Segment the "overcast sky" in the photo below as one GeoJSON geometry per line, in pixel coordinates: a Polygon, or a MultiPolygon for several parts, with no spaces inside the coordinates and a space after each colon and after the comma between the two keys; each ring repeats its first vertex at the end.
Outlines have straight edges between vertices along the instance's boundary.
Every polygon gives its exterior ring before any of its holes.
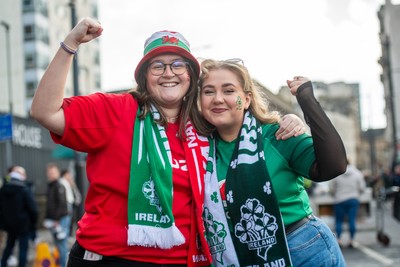
{"type": "Polygon", "coordinates": [[[253,77],[275,94],[286,81],[296,75],[303,75],[312,79],[328,83],[340,81],[351,83],[359,83],[363,103],[364,127],[378,128],[386,126],[383,115],[384,102],[383,97],[383,87],[379,79],[381,68],[377,62],[381,55],[381,49],[379,39],[379,24],[377,13],[384,0],[264,0],[130,0],[99,0],[99,19],[104,29],[101,41],[102,79],[103,88],[107,90],[130,88],[134,85],[133,74],[136,66],[142,56],[144,42],[153,32],[161,30],[171,30],[181,32],[190,42],[193,54],[197,57],[209,57],[219,59],[242,58],[253,77]],[[366,108],[373,106],[373,111],[366,108]]]}

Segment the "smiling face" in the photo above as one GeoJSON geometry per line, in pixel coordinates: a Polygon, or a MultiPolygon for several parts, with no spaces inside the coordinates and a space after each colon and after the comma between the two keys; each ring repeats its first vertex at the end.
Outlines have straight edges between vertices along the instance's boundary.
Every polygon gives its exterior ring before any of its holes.
{"type": "MultiPolygon", "coordinates": [[[[161,108],[170,109],[174,108],[178,108],[181,106],[183,98],[189,90],[190,82],[190,76],[188,71],[185,71],[182,75],[177,75],[173,73],[169,65],[165,69],[164,73],[159,76],[154,75],[148,68],[146,76],[147,84],[147,88],[150,94],[155,101],[159,104],[161,108]]],[[[154,57],[150,60],[150,64],[156,61],[166,64],[170,64],[178,60],[185,61],[183,57],[173,54],[165,54],[154,57]]]]}
{"type": "Polygon", "coordinates": [[[245,110],[249,107],[251,100],[251,93],[245,93],[241,84],[236,74],[229,70],[225,69],[214,69],[209,72],[207,78],[202,82],[200,101],[202,113],[205,119],[216,127],[219,134],[226,141],[232,141],[237,137],[242,125],[245,110]]]}

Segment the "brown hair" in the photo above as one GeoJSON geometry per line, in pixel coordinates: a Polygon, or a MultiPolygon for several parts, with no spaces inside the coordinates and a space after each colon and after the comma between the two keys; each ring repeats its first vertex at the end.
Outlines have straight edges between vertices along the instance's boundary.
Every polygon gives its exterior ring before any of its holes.
{"type": "MultiPolygon", "coordinates": [[[[204,120],[201,115],[199,109],[195,106],[198,101],[197,86],[198,82],[198,78],[191,64],[188,64],[188,71],[190,78],[190,84],[189,89],[183,100],[179,116],[180,118],[179,131],[178,136],[182,139],[186,123],[189,118],[196,129],[203,129],[206,122],[204,120]]],[[[141,108],[141,112],[139,115],[140,120],[144,118],[150,110],[151,103],[153,104],[160,113],[160,120],[155,122],[163,126],[166,126],[168,122],[166,117],[163,113],[158,104],[149,93],[147,86],[146,74],[148,69],[148,62],[146,62],[139,71],[137,83],[137,87],[129,91],[137,100],[139,105],[141,108]]]]}

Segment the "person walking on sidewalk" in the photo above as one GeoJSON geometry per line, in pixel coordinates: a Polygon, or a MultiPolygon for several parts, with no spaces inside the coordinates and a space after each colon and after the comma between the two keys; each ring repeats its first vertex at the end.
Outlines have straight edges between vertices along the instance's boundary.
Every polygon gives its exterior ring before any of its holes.
{"type": "Polygon", "coordinates": [[[79,213],[78,214],[79,210],[78,211],[79,205],[80,205],[82,200],[82,196],[77,186],[74,181],[74,179],[71,172],[67,169],[62,169],[61,172],[60,182],[65,186],[66,190],[66,194],[69,212],[71,216],[71,221],[70,226],[69,237],[72,237],[74,234],[74,227],[78,219],[79,213]]]}
{"type": "Polygon", "coordinates": [[[61,267],[65,267],[66,266],[68,251],[68,241],[71,219],[70,213],[68,207],[67,195],[65,186],[60,181],[60,168],[54,163],[47,163],[47,171],[48,187],[47,191],[46,214],[44,222],[44,226],[52,231],[54,241],[60,255],[60,263],[61,267]]]}
{"type": "Polygon", "coordinates": [[[366,187],[366,183],[362,172],[348,162],[346,172],[332,180],[330,184],[330,191],[334,198],[334,204],[335,226],[337,238],[340,246],[344,247],[341,239],[342,233],[342,228],[345,217],[347,216],[348,218],[350,237],[349,247],[354,247],[354,240],[357,229],[356,228],[356,219],[359,206],[359,200],[366,187]]]}
{"type": "Polygon", "coordinates": [[[0,225],[7,233],[7,239],[6,246],[3,252],[1,262],[1,267],[7,267],[7,262],[12,253],[16,240],[19,244],[19,258],[18,256],[19,267],[25,267],[27,263],[29,240],[35,238],[38,216],[38,211],[36,202],[31,191],[26,182],[26,172],[24,168],[20,166],[14,166],[9,174],[10,179],[0,190],[0,225]]]}

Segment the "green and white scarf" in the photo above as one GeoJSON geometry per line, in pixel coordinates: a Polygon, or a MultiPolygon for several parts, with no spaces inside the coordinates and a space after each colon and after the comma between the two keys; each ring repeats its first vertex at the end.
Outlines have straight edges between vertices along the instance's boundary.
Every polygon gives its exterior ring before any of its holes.
{"type": "MultiPolygon", "coordinates": [[[[164,127],[154,122],[159,119],[160,115],[152,105],[151,114],[147,114],[143,121],[136,117],[133,139],[128,202],[128,245],[132,246],[157,247],[163,249],[168,249],[185,243],[185,238],[175,224],[172,211],[173,195],[173,185],[171,160],[172,156],[167,136],[164,127]]],[[[187,167],[193,195],[191,221],[191,227],[187,263],[188,267],[211,266],[211,256],[204,235],[205,230],[201,215],[203,210],[204,190],[204,180],[206,159],[204,155],[208,152],[208,142],[207,138],[199,136],[189,120],[185,126],[185,137],[182,143],[185,153],[187,167]]]]}
{"type": "Polygon", "coordinates": [[[143,121],[136,117],[134,132],[131,163],[128,205],[128,245],[136,245],[162,248],[167,249],[184,243],[186,240],[175,224],[172,212],[172,199],[173,193],[172,178],[171,155],[169,144],[164,127],[152,122],[160,117],[159,113],[153,109],[152,115],[148,114],[143,121]]]}
{"type": "Polygon", "coordinates": [[[227,266],[231,267],[246,266],[292,266],[286,239],[283,222],[269,174],[266,167],[263,148],[262,129],[259,122],[254,118],[250,112],[246,112],[239,138],[232,156],[231,162],[227,172],[225,190],[220,190],[217,178],[215,148],[215,139],[210,137],[210,148],[205,180],[205,206],[203,216],[206,229],[206,239],[209,244],[214,266],[227,266]],[[226,199],[228,213],[225,214],[222,199],[226,199]],[[227,195],[221,198],[221,191],[227,195]],[[232,225],[232,233],[228,225],[232,225]]]}

